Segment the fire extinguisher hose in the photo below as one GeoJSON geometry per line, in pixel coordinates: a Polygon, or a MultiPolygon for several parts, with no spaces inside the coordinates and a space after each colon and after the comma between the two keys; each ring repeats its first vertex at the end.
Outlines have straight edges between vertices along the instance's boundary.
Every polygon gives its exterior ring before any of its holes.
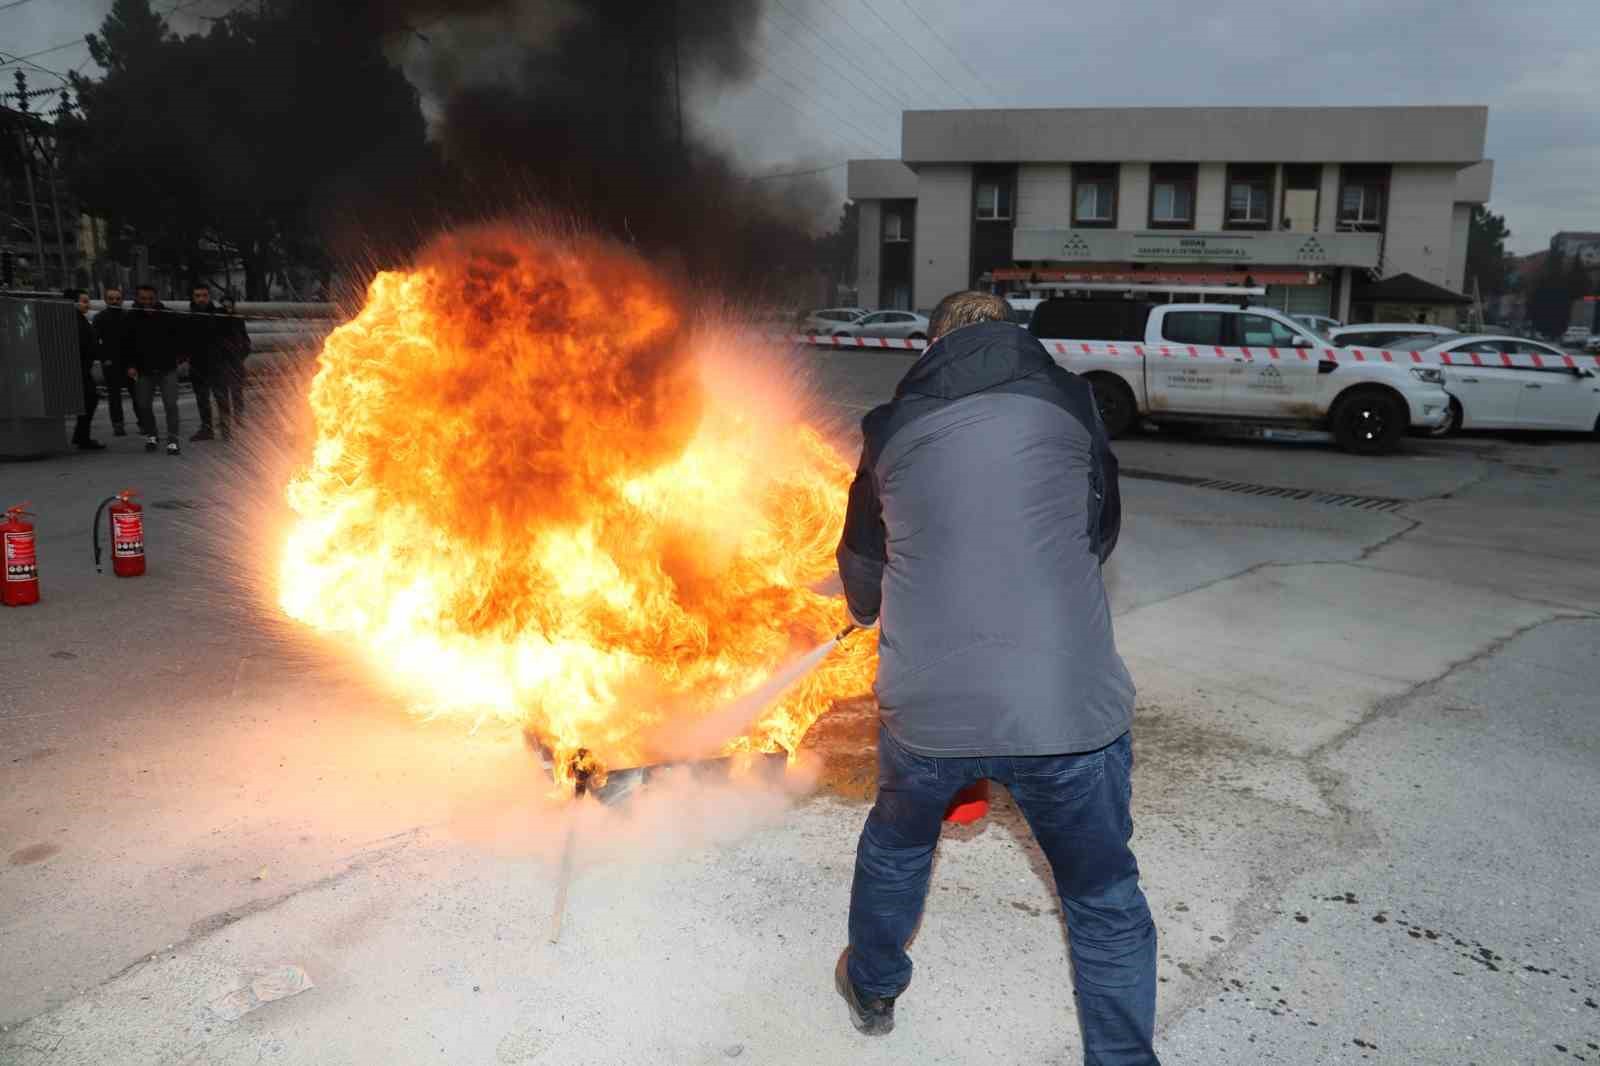
{"type": "Polygon", "coordinates": [[[100,502],[96,512],[92,527],[93,551],[96,573],[102,573],[102,551],[100,541],[100,521],[106,507],[122,498],[121,493],[106,498],[100,502]]]}

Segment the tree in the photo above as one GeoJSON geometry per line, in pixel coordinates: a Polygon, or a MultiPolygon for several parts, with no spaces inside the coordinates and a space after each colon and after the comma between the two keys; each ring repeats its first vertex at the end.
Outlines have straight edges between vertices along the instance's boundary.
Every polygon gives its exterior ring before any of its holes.
{"type": "Polygon", "coordinates": [[[155,262],[196,279],[208,276],[220,258],[242,264],[247,298],[265,298],[272,279],[292,264],[327,274],[330,252],[323,227],[331,217],[355,227],[390,201],[395,185],[436,169],[416,91],[384,54],[382,40],[339,6],[304,0],[237,7],[203,34],[178,38],[145,0],[116,0],[89,48],[105,72],[101,79],[76,79],[81,116],[70,124],[70,181],[87,208],[150,246],[155,262]]]}
{"type": "Polygon", "coordinates": [[[1509,273],[1509,259],[1505,245],[1511,234],[1503,216],[1495,214],[1482,205],[1474,205],[1469,225],[1464,284],[1469,294],[1475,281],[1485,301],[1498,297],[1506,290],[1509,273]]]}
{"type": "Polygon", "coordinates": [[[1531,281],[1528,303],[1528,318],[1535,330],[1546,336],[1555,336],[1566,328],[1573,296],[1571,289],[1573,272],[1567,258],[1552,246],[1540,269],[1531,281]]]}

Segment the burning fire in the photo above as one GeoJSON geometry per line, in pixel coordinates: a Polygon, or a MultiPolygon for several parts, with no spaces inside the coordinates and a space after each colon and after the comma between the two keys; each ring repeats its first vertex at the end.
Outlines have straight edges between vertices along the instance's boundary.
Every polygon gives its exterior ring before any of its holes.
{"type": "MultiPolygon", "coordinates": [[[[309,396],[317,437],[309,463],[290,480],[286,496],[294,514],[279,572],[279,604],[289,616],[357,649],[424,712],[523,724],[553,749],[559,766],[581,747],[612,767],[648,761],[708,713],[760,685],[793,658],[827,640],[846,621],[842,601],[813,589],[829,577],[852,470],[766,379],[751,380],[724,337],[691,327],[668,285],[631,253],[600,241],[542,236],[508,225],[465,230],[434,241],[412,270],[379,274],[360,313],[326,339],[309,396]]],[[[868,690],[875,651],[870,637],[847,640],[738,737],[716,739],[720,752],[793,749],[834,699],[868,690]]]]}

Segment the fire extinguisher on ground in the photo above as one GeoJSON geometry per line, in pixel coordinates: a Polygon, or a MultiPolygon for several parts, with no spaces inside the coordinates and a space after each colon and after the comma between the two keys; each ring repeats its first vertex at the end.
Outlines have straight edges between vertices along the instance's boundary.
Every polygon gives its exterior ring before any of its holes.
{"type": "Polygon", "coordinates": [[[146,569],[142,506],[132,499],[136,492],[129,489],[103,500],[97,509],[93,525],[94,559],[97,573],[103,572],[100,539],[100,517],[102,512],[108,512],[113,572],[117,577],[131,577],[143,575],[146,569]]]}
{"type": "Polygon", "coordinates": [[[0,575],[0,604],[7,606],[30,605],[39,601],[39,588],[34,527],[24,519],[33,516],[24,509],[29,505],[24,503],[7,509],[0,523],[0,558],[5,568],[0,575]]]}

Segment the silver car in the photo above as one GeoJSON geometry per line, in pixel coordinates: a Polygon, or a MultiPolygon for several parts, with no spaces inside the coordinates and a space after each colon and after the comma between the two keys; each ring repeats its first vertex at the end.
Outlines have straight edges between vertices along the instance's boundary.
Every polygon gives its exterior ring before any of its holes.
{"type": "Polygon", "coordinates": [[[799,332],[807,334],[832,336],[839,334],[868,313],[865,309],[844,307],[813,310],[802,317],[799,324],[799,332]]]}
{"type": "Polygon", "coordinates": [[[885,310],[870,313],[862,317],[845,329],[836,331],[835,335],[848,337],[927,340],[930,319],[925,316],[907,311],[885,310]]]}

